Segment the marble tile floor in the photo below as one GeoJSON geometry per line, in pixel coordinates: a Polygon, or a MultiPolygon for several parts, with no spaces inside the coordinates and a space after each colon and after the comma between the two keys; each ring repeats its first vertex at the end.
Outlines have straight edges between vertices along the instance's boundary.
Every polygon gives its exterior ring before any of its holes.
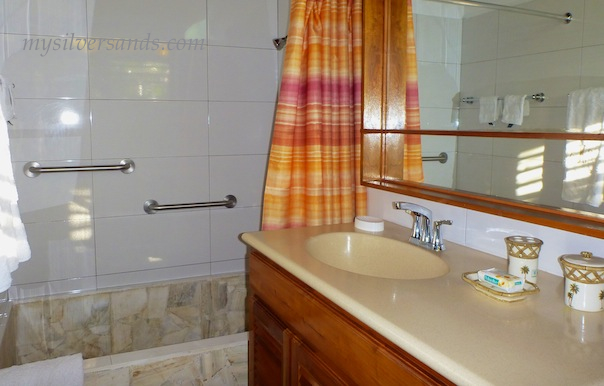
{"type": "Polygon", "coordinates": [[[248,350],[248,333],[244,332],[223,337],[213,338],[127,353],[117,354],[84,360],[85,386],[101,386],[110,385],[115,386],[188,385],[211,386],[244,386],[248,384],[247,380],[248,366],[247,356],[248,350]]]}

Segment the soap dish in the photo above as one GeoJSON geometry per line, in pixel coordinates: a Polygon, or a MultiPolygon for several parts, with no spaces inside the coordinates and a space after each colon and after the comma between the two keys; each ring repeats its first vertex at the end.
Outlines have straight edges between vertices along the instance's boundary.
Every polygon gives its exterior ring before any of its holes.
{"type": "Polygon", "coordinates": [[[462,279],[473,286],[478,291],[494,299],[505,302],[514,302],[524,300],[529,295],[535,294],[540,291],[536,284],[525,281],[523,290],[515,293],[509,293],[487,283],[482,282],[478,280],[478,272],[467,272],[462,275],[462,279]]]}
{"type": "Polygon", "coordinates": [[[355,218],[355,228],[365,231],[372,232],[382,232],[384,229],[384,221],[379,218],[368,216],[361,216],[355,218]]]}

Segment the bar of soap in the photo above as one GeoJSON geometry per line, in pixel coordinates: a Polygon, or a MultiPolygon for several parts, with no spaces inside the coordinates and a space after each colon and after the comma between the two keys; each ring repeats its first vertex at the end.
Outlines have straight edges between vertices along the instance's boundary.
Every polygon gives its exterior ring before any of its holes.
{"type": "Polygon", "coordinates": [[[524,283],[524,279],[522,278],[494,268],[490,268],[492,269],[481,270],[477,272],[479,281],[487,283],[504,291],[510,293],[519,292],[523,290],[524,283]]]}

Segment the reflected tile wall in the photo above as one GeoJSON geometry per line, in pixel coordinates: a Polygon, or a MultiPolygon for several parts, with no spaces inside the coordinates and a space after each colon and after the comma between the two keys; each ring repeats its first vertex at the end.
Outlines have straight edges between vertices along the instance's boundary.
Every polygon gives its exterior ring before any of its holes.
{"type": "MultiPolygon", "coordinates": [[[[530,101],[530,113],[518,129],[534,131],[565,128],[566,122],[568,94],[573,90],[604,85],[604,67],[600,66],[604,58],[604,47],[598,25],[604,16],[604,8],[600,2],[591,0],[538,0],[531,2],[531,8],[562,14],[572,11],[574,20],[568,24],[554,20],[506,12],[492,11],[463,20],[463,33],[461,79],[461,96],[523,95],[544,92],[547,98],[543,103],[530,101]]],[[[544,159],[542,172],[533,185],[522,181],[526,176],[521,167],[525,160],[506,154],[496,154],[503,147],[496,145],[492,147],[467,146],[475,140],[469,138],[459,139],[459,164],[461,169],[469,162],[478,162],[485,155],[494,155],[493,161],[486,164],[479,170],[475,165],[473,179],[457,179],[457,188],[485,192],[509,198],[530,201],[540,200],[543,204],[581,210],[589,207],[565,201],[561,197],[565,165],[560,162],[550,162],[554,158],[544,159]]],[[[478,123],[479,105],[460,104],[460,128],[484,130],[507,130],[506,123],[496,122],[493,126],[478,123]]]]}
{"type": "Polygon", "coordinates": [[[13,274],[12,299],[204,275],[245,271],[245,249],[238,239],[239,232],[259,230],[261,197],[278,84],[278,57],[271,41],[286,23],[288,3],[278,0],[209,2],[193,0],[51,0],[45,1],[1,0],[0,18],[4,23],[0,45],[1,74],[14,84],[17,118],[9,129],[13,167],[20,196],[19,204],[34,255],[13,274]],[[132,158],[137,166],[131,175],[118,172],[47,174],[32,179],[22,174],[25,163],[35,160],[44,166],[106,164],[118,163],[124,158],[132,158]],[[239,199],[236,211],[206,209],[147,215],[143,210],[144,201],[154,199],[163,204],[221,200],[230,193],[239,199]]]}

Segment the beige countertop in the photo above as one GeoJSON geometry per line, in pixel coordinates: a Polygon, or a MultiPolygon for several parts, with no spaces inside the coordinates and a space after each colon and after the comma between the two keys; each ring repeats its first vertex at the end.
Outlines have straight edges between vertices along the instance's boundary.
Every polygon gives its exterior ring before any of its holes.
{"type": "MultiPolygon", "coordinates": [[[[455,383],[462,385],[604,385],[604,312],[589,313],[569,309],[564,303],[564,278],[539,271],[538,282],[541,291],[519,302],[507,303],[493,299],[477,291],[462,279],[462,273],[494,267],[506,269],[506,260],[452,243],[446,243],[447,251],[437,252],[450,268],[450,273],[438,278],[423,280],[404,280],[384,279],[355,274],[332,267],[317,260],[306,253],[304,245],[308,238],[322,233],[356,231],[353,224],[343,224],[282,230],[244,233],[241,237],[244,242],[265,255],[388,339],[455,383]]],[[[411,230],[386,222],[384,232],[375,234],[406,241],[411,230]]]]}

